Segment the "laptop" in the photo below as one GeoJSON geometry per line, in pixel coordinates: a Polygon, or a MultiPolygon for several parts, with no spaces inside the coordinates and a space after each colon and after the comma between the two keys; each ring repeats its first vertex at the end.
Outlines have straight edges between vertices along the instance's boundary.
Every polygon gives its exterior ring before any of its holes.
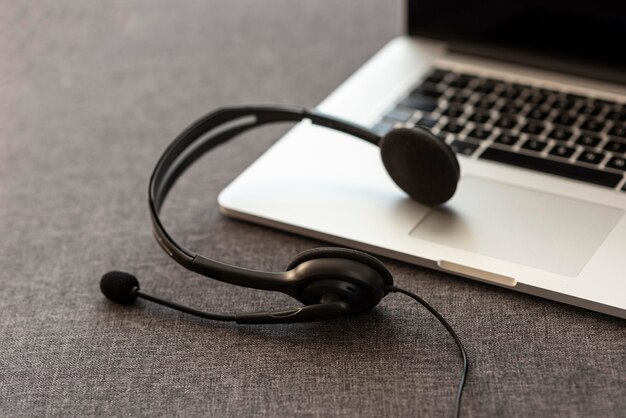
{"type": "Polygon", "coordinates": [[[406,5],[407,33],[391,41],[321,103],[317,110],[368,126],[383,134],[395,127],[426,126],[457,152],[462,174],[456,194],[443,206],[431,209],[408,198],[387,176],[377,147],[306,121],[299,123],[229,185],[219,196],[220,209],[230,216],[514,290],[621,317],[626,317],[626,80],[626,5],[605,0],[488,2],[452,0],[409,0],[406,5]]]}

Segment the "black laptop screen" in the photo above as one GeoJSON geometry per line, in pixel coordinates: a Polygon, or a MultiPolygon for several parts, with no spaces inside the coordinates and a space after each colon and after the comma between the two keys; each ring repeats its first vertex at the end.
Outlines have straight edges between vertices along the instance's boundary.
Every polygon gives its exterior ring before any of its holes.
{"type": "Polygon", "coordinates": [[[577,63],[577,68],[589,70],[602,67],[615,76],[626,76],[626,1],[620,0],[523,0],[503,1],[455,0],[408,0],[409,34],[448,41],[455,49],[479,52],[485,55],[505,56],[514,60],[538,64],[577,63]]]}

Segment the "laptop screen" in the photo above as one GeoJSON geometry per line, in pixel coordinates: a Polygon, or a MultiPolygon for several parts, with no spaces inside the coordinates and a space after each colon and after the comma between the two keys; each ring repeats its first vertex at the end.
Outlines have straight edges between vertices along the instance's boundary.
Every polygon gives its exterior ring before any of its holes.
{"type": "Polygon", "coordinates": [[[626,2],[613,0],[517,0],[513,1],[447,0],[408,0],[409,35],[428,37],[449,42],[453,49],[561,70],[570,70],[576,73],[624,81],[626,69],[626,2]]]}

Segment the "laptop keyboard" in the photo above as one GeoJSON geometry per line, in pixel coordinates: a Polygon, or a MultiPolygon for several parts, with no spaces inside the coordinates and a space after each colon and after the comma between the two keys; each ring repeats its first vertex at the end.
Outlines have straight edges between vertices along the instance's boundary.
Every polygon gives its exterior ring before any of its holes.
{"type": "Polygon", "coordinates": [[[421,126],[429,129],[448,143],[456,153],[469,157],[487,160],[543,172],[585,182],[626,191],[624,180],[626,173],[626,104],[492,78],[488,78],[434,67],[419,84],[375,125],[374,130],[382,135],[397,126],[421,126]]]}

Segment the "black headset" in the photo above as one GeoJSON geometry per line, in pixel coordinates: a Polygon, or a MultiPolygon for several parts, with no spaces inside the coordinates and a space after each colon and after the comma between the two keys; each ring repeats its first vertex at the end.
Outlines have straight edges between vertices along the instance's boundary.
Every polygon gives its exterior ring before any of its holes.
{"type": "Polygon", "coordinates": [[[369,254],[346,248],[315,248],[296,255],[284,272],[269,272],[247,269],[219,262],[195,253],[175,241],[165,229],[159,217],[161,206],[178,177],[200,157],[215,147],[252,128],[276,122],[296,122],[308,119],[314,124],[341,131],[380,147],[382,160],[388,173],[398,186],[416,201],[431,206],[444,203],[454,194],[460,175],[460,169],[454,152],[440,139],[423,128],[401,128],[392,130],[382,138],[372,130],[305,108],[280,106],[223,107],[197,120],[176,137],[160,158],[151,176],[149,186],[149,207],[154,235],[163,250],[178,263],[186,268],[209,278],[244,287],[282,292],[301,302],[303,306],[291,309],[230,315],[221,315],[204,312],[155,297],[141,292],[137,278],[127,273],[113,271],[104,275],[100,282],[100,289],[108,299],[121,304],[131,304],[139,297],[194,315],[209,319],[247,324],[291,323],[326,320],[346,315],[364,312],[373,308],[391,291],[406,294],[426,307],[446,328],[458,346],[463,359],[463,372],[458,386],[454,414],[459,415],[461,397],[468,366],[466,353],[456,333],[438,312],[417,295],[394,286],[392,275],[380,261],[369,254]]]}

